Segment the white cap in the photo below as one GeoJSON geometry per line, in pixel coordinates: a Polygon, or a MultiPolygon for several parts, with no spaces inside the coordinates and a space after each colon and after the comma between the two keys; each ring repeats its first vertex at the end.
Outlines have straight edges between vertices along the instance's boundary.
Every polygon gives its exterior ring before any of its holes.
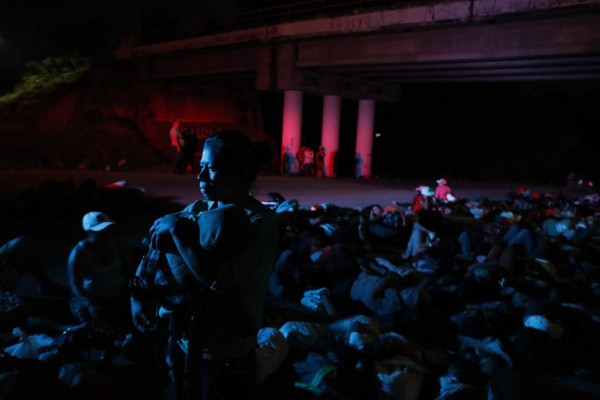
{"type": "Polygon", "coordinates": [[[423,196],[429,197],[434,195],[434,193],[432,189],[428,186],[422,186],[421,188],[420,186],[420,191],[423,196]]]}
{"type": "Polygon", "coordinates": [[[111,225],[115,224],[107,215],[101,212],[96,211],[92,211],[85,214],[82,220],[82,224],[84,231],[93,231],[97,232],[102,230],[111,225]]]}
{"type": "Polygon", "coordinates": [[[563,332],[562,326],[551,321],[543,315],[531,315],[523,317],[524,326],[529,328],[538,330],[546,332],[550,337],[554,338],[558,338],[562,336],[563,332]]]}

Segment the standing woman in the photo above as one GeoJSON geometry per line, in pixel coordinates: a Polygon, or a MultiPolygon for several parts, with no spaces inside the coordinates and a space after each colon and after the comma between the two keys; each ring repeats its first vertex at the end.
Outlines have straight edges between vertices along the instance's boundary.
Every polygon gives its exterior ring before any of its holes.
{"type": "Polygon", "coordinates": [[[198,213],[231,204],[244,208],[250,223],[244,239],[230,255],[220,259],[211,259],[200,246],[198,226],[188,219],[172,214],[159,218],[150,229],[151,245],[157,249],[167,251],[169,246],[179,253],[199,284],[207,288],[202,301],[191,309],[182,328],[173,330],[170,340],[172,353],[169,357],[172,363],[172,374],[176,398],[207,399],[241,399],[250,397],[257,378],[255,351],[258,330],[262,325],[264,300],[270,274],[275,261],[277,245],[277,221],[274,211],[265,206],[249,193],[261,165],[270,155],[240,131],[220,131],[205,139],[199,167],[199,187],[204,199],[193,202],[184,208],[184,212],[198,213]]]}
{"type": "Polygon", "coordinates": [[[174,120],[171,127],[169,131],[170,144],[171,150],[171,156],[172,168],[173,172],[178,174],[185,172],[185,167],[184,162],[185,162],[183,150],[184,150],[184,139],[183,134],[180,128],[180,121],[174,120]]]}

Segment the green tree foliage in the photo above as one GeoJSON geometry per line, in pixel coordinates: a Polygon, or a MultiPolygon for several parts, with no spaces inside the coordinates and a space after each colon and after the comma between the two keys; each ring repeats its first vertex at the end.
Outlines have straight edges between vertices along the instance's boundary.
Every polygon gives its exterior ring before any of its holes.
{"type": "Polygon", "coordinates": [[[63,84],[74,82],[77,78],[90,69],[92,62],[90,58],[73,55],[69,56],[64,56],[48,57],[41,60],[30,61],[26,65],[26,69],[19,83],[15,86],[14,90],[0,97],[0,104],[13,101],[49,91],[63,84]]]}

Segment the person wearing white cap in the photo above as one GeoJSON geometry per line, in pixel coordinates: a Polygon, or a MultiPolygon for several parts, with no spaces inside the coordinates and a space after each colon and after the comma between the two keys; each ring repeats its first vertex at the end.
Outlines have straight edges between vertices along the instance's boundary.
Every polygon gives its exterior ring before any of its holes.
{"type": "Polygon", "coordinates": [[[434,196],[437,201],[444,202],[450,202],[455,200],[455,197],[453,196],[453,192],[452,188],[448,184],[446,178],[441,178],[436,181],[437,185],[434,196]]]}
{"type": "Polygon", "coordinates": [[[434,194],[433,190],[428,186],[419,186],[415,189],[418,193],[414,197],[411,203],[410,209],[414,212],[419,212],[425,210],[432,210],[434,206],[434,202],[433,198],[434,194]]]}
{"type": "Polygon", "coordinates": [[[70,305],[71,313],[81,322],[86,323],[93,327],[112,329],[125,328],[123,324],[128,314],[129,300],[127,289],[128,276],[132,268],[131,254],[128,248],[113,231],[115,222],[104,213],[97,211],[91,211],[84,215],[82,221],[82,228],[87,233],[87,237],[76,244],[71,251],[68,260],[68,272],[71,295],[70,305]]]}

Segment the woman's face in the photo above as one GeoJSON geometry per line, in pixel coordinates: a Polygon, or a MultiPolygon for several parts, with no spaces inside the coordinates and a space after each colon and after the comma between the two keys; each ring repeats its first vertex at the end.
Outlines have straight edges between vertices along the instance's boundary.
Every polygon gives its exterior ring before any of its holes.
{"type": "Polygon", "coordinates": [[[383,210],[381,207],[377,206],[373,206],[371,209],[370,214],[370,219],[372,220],[381,218],[383,215],[383,210]]]}
{"type": "Polygon", "coordinates": [[[206,200],[215,201],[234,201],[238,199],[241,193],[244,193],[240,178],[240,173],[236,171],[234,163],[226,157],[224,157],[217,151],[209,146],[205,146],[203,150],[201,160],[199,161],[200,171],[198,176],[199,186],[201,192],[206,200]]]}

